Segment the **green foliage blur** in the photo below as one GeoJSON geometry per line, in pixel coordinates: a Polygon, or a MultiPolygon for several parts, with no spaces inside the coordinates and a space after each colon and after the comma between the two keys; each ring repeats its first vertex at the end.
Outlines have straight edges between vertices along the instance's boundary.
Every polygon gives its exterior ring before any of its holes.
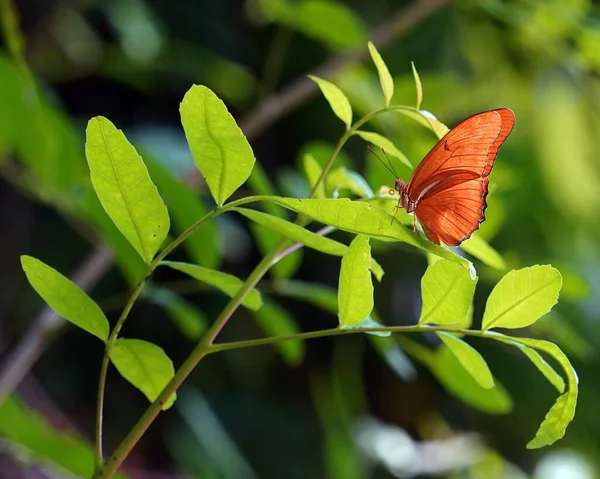
{"type": "MultiPolygon", "coordinates": [[[[0,53],[0,285],[0,397],[9,362],[22,345],[38,351],[15,390],[0,407],[0,477],[66,477],[66,472],[85,475],[92,457],[96,387],[102,348],[94,339],[63,323],[47,329],[36,345],[22,342],[35,332],[43,303],[28,286],[18,258],[22,253],[45,259],[68,276],[104,243],[115,253],[115,262],[90,291],[113,325],[131,288],[143,274],[144,265],[107,218],[92,190],[84,154],[85,124],[98,115],[110,118],[138,148],[172,215],[173,229],[178,234],[214,206],[207,185],[198,178],[178,116],[179,103],[192,84],[205,85],[223,99],[246,135],[263,170],[254,173],[241,191],[306,197],[311,187],[302,171],[324,164],[344,128],[318,90],[279,115],[286,92],[309,73],[326,76],[347,94],[357,117],[384,105],[378,73],[369,58],[335,71],[335,62],[386,29],[396,32],[379,49],[393,76],[396,103],[413,105],[417,99],[411,62],[417,67],[423,87],[422,107],[449,126],[476,112],[506,106],[515,112],[516,124],[493,169],[486,217],[479,234],[501,253],[504,271],[480,264],[472,322],[480,326],[488,293],[506,272],[534,264],[553,264],[564,276],[560,303],[524,335],[556,341],[579,372],[580,396],[576,416],[563,439],[549,448],[532,451],[524,448],[555,399],[557,393],[521,353],[477,338],[469,341],[484,356],[502,387],[489,395],[466,399],[473,387],[468,376],[456,392],[443,379],[462,373],[456,358],[444,357],[437,372],[424,367],[441,340],[435,335],[400,337],[394,349],[385,338],[352,336],[227,352],[206,358],[179,392],[176,404],[153,425],[123,467],[123,477],[272,478],[278,477],[379,478],[395,477],[510,478],[597,477],[600,473],[600,422],[595,408],[600,400],[600,383],[597,379],[600,305],[594,291],[600,283],[600,144],[600,10],[587,0],[423,2],[313,0],[177,1],[124,0],[44,3],[0,1],[4,50],[0,53]],[[266,104],[266,119],[256,120],[266,104]]],[[[275,299],[256,312],[240,308],[222,333],[223,341],[336,327],[339,259],[303,249],[285,258],[258,287],[275,299]]],[[[179,365],[226,303],[226,299],[163,267],[135,307],[121,335],[156,342],[179,365]]],[[[259,226],[228,214],[193,237],[174,257],[245,278],[277,238],[259,226]]],[[[420,283],[428,260],[406,246],[372,243],[372,252],[387,273],[375,290],[376,311],[387,325],[417,324],[421,313],[420,283]]],[[[147,406],[146,398],[111,370],[108,377],[105,417],[105,447],[113,449],[147,406]]],[[[386,115],[369,124],[416,164],[435,143],[435,135],[400,115],[386,115]]],[[[394,177],[367,152],[363,139],[352,138],[335,166],[361,171],[372,190],[393,187],[394,177]]],[[[407,181],[411,170],[400,160],[391,158],[400,176],[407,181]]],[[[269,214],[283,214],[271,204],[269,214]]]]}

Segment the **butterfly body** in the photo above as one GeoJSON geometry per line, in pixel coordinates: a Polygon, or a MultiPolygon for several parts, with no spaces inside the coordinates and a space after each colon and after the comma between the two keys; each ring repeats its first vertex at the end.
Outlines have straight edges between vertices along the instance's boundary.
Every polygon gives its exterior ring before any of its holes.
{"type": "Polygon", "coordinates": [[[409,182],[405,183],[400,179],[395,180],[395,188],[400,195],[399,204],[409,213],[413,213],[432,242],[454,246],[469,238],[484,220],[489,181],[488,177],[491,171],[499,149],[514,127],[514,115],[511,110],[503,108],[476,114],[464,120],[446,134],[425,157],[414,172],[409,182]]]}

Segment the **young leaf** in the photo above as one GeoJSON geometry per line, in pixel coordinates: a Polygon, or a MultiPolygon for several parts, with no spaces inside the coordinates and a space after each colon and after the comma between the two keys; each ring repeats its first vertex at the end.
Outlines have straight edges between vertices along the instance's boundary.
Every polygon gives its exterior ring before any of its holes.
{"type": "Polygon", "coordinates": [[[479,235],[475,234],[465,241],[459,246],[467,253],[483,262],[485,264],[497,270],[506,270],[506,263],[500,254],[493,248],[479,235]]]}
{"type": "MultiPolygon", "coordinates": [[[[230,297],[234,297],[243,285],[243,282],[238,278],[229,274],[220,271],[202,267],[197,265],[187,263],[170,261],[164,261],[160,264],[182,272],[202,282],[218,289],[230,297]]],[[[261,307],[262,303],[260,294],[257,290],[253,289],[244,300],[242,304],[249,309],[256,311],[261,307]]]]}
{"type": "Polygon", "coordinates": [[[446,347],[441,347],[434,353],[433,360],[425,364],[444,387],[452,394],[472,407],[489,414],[507,414],[513,409],[513,403],[511,397],[499,382],[495,380],[494,387],[487,389],[483,388],[464,368],[453,353],[446,347]]]}
{"type": "Polygon", "coordinates": [[[90,120],[87,127],[85,149],[93,186],[103,207],[117,227],[147,263],[151,261],[169,232],[170,222],[167,209],[149,175],[145,165],[133,146],[128,142],[122,131],[117,129],[108,119],[99,116],[90,120]]]}
{"type": "Polygon", "coordinates": [[[488,333],[490,338],[509,344],[516,342],[534,349],[547,353],[561,365],[567,379],[568,390],[565,394],[561,395],[546,416],[539,428],[534,439],[527,444],[527,448],[532,449],[541,447],[552,444],[564,436],[567,427],[574,417],[578,394],[578,377],[568,358],[557,345],[548,341],[535,339],[511,337],[503,335],[499,333],[492,332],[488,333]]]}
{"type": "Polygon", "coordinates": [[[499,327],[504,328],[521,328],[532,324],[549,311],[557,302],[562,283],[562,279],[559,271],[548,265],[538,265],[511,272],[503,277],[493,290],[488,298],[482,324],[482,330],[499,327]]]}
{"type": "Polygon", "coordinates": [[[223,102],[209,89],[203,86],[194,85],[186,94],[180,106],[181,118],[186,137],[196,165],[205,179],[210,191],[218,206],[222,205],[248,178],[254,166],[255,158],[248,142],[223,102]]]}
{"type": "Polygon", "coordinates": [[[454,355],[469,374],[476,380],[479,385],[485,389],[489,389],[494,387],[494,379],[486,362],[480,354],[480,353],[455,335],[443,332],[438,332],[437,335],[454,355]]]}
{"type": "Polygon", "coordinates": [[[332,110],[337,117],[343,121],[348,129],[352,126],[352,111],[350,103],[348,99],[342,91],[337,86],[330,82],[312,75],[308,75],[310,79],[314,81],[318,85],[326,99],[329,103],[332,110]]]}
{"type": "Polygon", "coordinates": [[[359,323],[371,314],[374,306],[373,299],[373,285],[369,269],[371,261],[369,238],[363,235],[358,235],[353,241],[343,257],[341,267],[338,293],[340,326],[350,326],[359,323]]]}
{"type": "Polygon", "coordinates": [[[416,68],[414,62],[411,62],[412,69],[415,83],[417,97],[415,110],[416,108],[417,112],[420,108],[423,98],[423,90],[420,78],[416,68]]]}
{"type": "MultiPolygon", "coordinates": [[[[122,376],[145,395],[150,402],[154,402],[174,375],[174,369],[173,364],[162,348],[152,343],[136,339],[117,339],[110,350],[110,360],[122,376]]],[[[177,393],[173,393],[161,408],[165,411],[174,403],[177,393]]]]}
{"type": "Polygon", "coordinates": [[[359,130],[354,133],[362,138],[366,141],[371,143],[377,146],[382,149],[385,153],[389,155],[397,158],[403,163],[407,166],[412,169],[413,168],[412,164],[408,158],[399,150],[396,147],[390,140],[381,135],[374,132],[370,132],[364,131],[359,130]]]}
{"type": "Polygon", "coordinates": [[[443,259],[432,263],[427,269],[421,281],[423,305],[419,325],[428,323],[448,325],[459,322],[465,318],[471,306],[477,280],[472,280],[469,275],[469,271],[459,264],[443,259]]]}
{"type": "Polygon", "coordinates": [[[51,308],[59,315],[70,322],[104,341],[108,338],[109,330],[109,324],[106,317],[98,305],[77,285],[54,269],[34,257],[23,255],[21,259],[21,264],[29,282],[34,289],[51,308]]]}
{"type": "Polygon", "coordinates": [[[385,99],[385,106],[389,107],[394,91],[394,86],[392,78],[386,65],[373,43],[369,42],[368,44],[368,48],[373,61],[377,69],[382,89],[385,99]]]}
{"type": "MultiPolygon", "coordinates": [[[[321,166],[315,159],[312,155],[306,153],[303,157],[303,168],[307,177],[311,189],[313,189],[319,180],[323,170],[321,166]]],[[[318,187],[315,193],[314,198],[325,198],[325,190],[323,182],[321,182],[318,187]]]]}
{"type": "Polygon", "coordinates": [[[344,189],[348,189],[354,194],[362,198],[367,198],[374,197],[374,193],[365,179],[359,174],[345,167],[341,166],[330,171],[326,178],[326,183],[328,191],[332,192],[336,190],[344,189]]]}
{"type": "MultiPolygon", "coordinates": [[[[255,318],[260,326],[267,335],[275,337],[291,335],[300,333],[297,323],[292,316],[288,314],[286,310],[277,305],[275,302],[266,300],[260,309],[254,313],[255,318]]],[[[296,340],[278,342],[274,345],[280,352],[284,360],[291,366],[296,366],[300,364],[304,358],[305,350],[303,341],[296,340]]]]}
{"type": "Polygon", "coordinates": [[[402,226],[400,222],[383,210],[366,202],[353,202],[346,198],[340,199],[305,199],[274,197],[264,197],[264,201],[269,201],[279,204],[319,222],[330,225],[342,230],[358,234],[362,234],[385,241],[403,241],[418,248],[454,262],[458,262],[466,267],[470,267],[470,263],[448,250],[433,244],[415,233],[402,226]]]}

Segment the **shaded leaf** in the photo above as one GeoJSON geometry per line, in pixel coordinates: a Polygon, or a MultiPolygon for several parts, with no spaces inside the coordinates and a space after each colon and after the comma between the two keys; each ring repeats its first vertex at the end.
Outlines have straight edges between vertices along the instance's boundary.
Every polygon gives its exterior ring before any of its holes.
{"type": "Polygon", "coordinates": [[[342,189],[347,189],[361,198],[370,197],[368,198],[375,196],[373,191],[367,182],[360,174],[345,167],[341,166],[330,171],[326,178],[327,189],[331,192],[342,189]]]}
{"type": "MultiPolygon", "coordinates": [[[[301,265],[303,256],[303,250],[299,249],[282,258],[269,269],[269,273],[273,278],[280,279],[286,279],[294,276],[298,269],[301,265]]],[[[278,245],[284,237],[281,235],[273,233],[273,230],[255,222],[248,224],[255,239],[260,253],[264,256],[270,253],[272,249],[278,245]]],[[[278,207],[278,205],[271,204],[271,206],[278,207]]]]}
{"type": "Polygon", "coordinates": [[[372,42],[368,42],[368,47],[371,57],[377,69],[381,85],[385,100],[385,106],[389,107],[394,91],[394,83],[387,67],[381,56],[372,42]]]}
{"type": "Polygon", "coordinates": [[[429,129],[435,134],[438,140],[447,134],[450,130],[447,126],[438,120],[430,113],[424,110],[418,110],[420,111],[405,109],[396,109],[397,112],[410,118],[429,129]]]}
{"type": "Polygon", "coordinates": [[[460,245],[461,249],[467,253],[483,262],[485,264],[497,270],[506,270],[506,263],[500,254],[485,241],[482,237],[477,234],[474,234],[460,245]]]}
{"type": "Polygon", "coordinates": [[[470,278],[469,271],[459,264],[451,261],[441,259],[435,262],[428,267],[421,281],[423,305],[419,325],[428,323],[449,325],[463,320],[471,307],[477,281],[470,278]]]}
{"type": "MultiPolygon", "coordinates": [[[[323,170],[321,166],[315,159],[312,155],[306,153],[303,157],[303,168],[307,177],[307,179],[312,191],[320,178],[323,170]]],[[[321,182],[316,189],[314,197],[317,198],[325,198],[325,190],[323,182],[321,182]]]]}
{"type": "MultiPolygon", "coordinates": [[[[109,354],[111,361],[122,376],[145,395],[153,403],[174,375],[173,363],[162,348],[152,343],[137,339],[117,339],[113,345],[109,354]]],[[[173,393],[161,408],[167,410],[174,402],[177,394],[173,393]]]]}
{"type": "Polygon", "coordinates": [[[275,291],[279,294],[305,301],[319,308],[332,314],[337,315],[338,311],[338,295],[336,289],[320,284],[294,280],[288,280],[284,281],[278,281],[275,285],[275,291]]]}
{"type": "Polygon", "coordinates": [[[423,99],[423,90],[420,78],[416,68],[414,62],[411,62],[412,69],[416,90],[416,96],[417,94],[416,103],[416,107],[415,107],[417,111],[419,110],[423,99]]]}
{"type": "MultiPolygon", "coordinates": [[[[219,271],[188,263],[169,261],[164,261],[160,264],[182,272],[202,282],[220,290],[232,298],[236,295],[243,285],[243,281],[232,275],[219,271]]],[[[258,310],[262,304],[260,293],[254,288],[241,303],[246,307],[254,311],[258,310]]]]}
{"type": "Polygon", "coordinates": [[[255,158],[250,145],[224,104],[211,90],[203,86],[195,85],[186,93],[180,107],[181,118],[186,137],[196,165],[203,176],[216,203],[220,206],[247,180],[252,171],[255,162],[255,158]]]}
{"type": "Polygon", "coordinates": [[[448,348],[456,357],[465,370],[476,380],[479,385],[485,389],[489,389],[494,387],[494,380],[487,364],[481,354],[468,344],[453,334],[442,332],[437,332],[438,336],[448,348]]]}
{"type": "Polygon", "coordinates": [[[411,360],[396,342],[393,337],[388,337],[374,336],[370,335],[369,339],[374,348],[385,361],[392,370],[402,379],[407,382],[413,381],[417,376],[417,371],[411,360]]]}
{"type": "Polygon", "coordinates": [[[145,165],[133,146],[128,142],[122,131],[117,129],[108,119],[99,116],[90,120],[86,130],[86,142],[85,149],[93,186],[103,207],[117,227],[147,263],[151,261],[169,232],[170,222],[167,209],[149,175],[145,165]]]}
{"type": "MultiPolygon", "coordinates": [[[[350,325],[341,325],[341,329],[346,330],[351,329],[374,328],[378,328],[383,326],[382,324],[374,320],[371,316],[367,316],[366,318],[358,323],[350,325]]],[[[365,334],[371,335],[379,337],[390,337],[392,333],[389,331],[366,331],[365,334]]]]}
{"type": "Polygon", "coordinates": [[[537,351],[522,344],[517,341],[513,341],[511,344],[520,349],[538,369],[555,388],[562,394],[565,389],[565,384],[563,379],[553,368],[537,351]]]}
{"type": "Polygon", "coordinates": [[[511,271],[503,277],[493,290],[488,298],[482,324],[482,330],[499,327],[504,328],[521,328],[532,324],[549,311],[557,302],[562,283],[561,275],[556,269],[548,265],[535,266],[511,271]]]}
{"type": "Polygon", "coordinates": [[[332,110],[337,117],[342,120],[348,129],[351,127],[352,121],[352,111],[350,103],[348,99],[342,91],[337,86],[330,82],[312,75],[308,75],[310,79],[314,81],[318,85],[329,104],[332,110]]]}
{"type": "Polygon", "coordinates": [[[54,269],[34,257],[23,255],[21,259],[21,264],[29,282],[34,289],[51,308],[60,316],[82,329],[104,341],[108,338],[109,330],[108,320],[98,305],[77,285],[54,269]]]}
{"type": "MultiPolygon", "coordinates": [[[[257,322],[267,335],[274,337],[298,334],[301,332],[294,318],[284,309],[272,301],[265,300],[261,308],[253,314],[257,322]]],[[[285,361],[292,366],[297,366],[304,360],[305,350],[304,342],[299,340],[290,340],[276,343],[273,346],[278,349],[285,361]]]]}
{"type": "Polygon", "coordinates": [[[377,133],[364,131],[359,130],[354,133],[362,138],[366,141],[371,143],[377,146],[382,149],[385,153],[389,155],[397,158],[403,163],[407,166],[412,169],[413,167],[409,159],[399,150],[396,147],[390,140],[383,136],[377,133]]]}
{"type": "Polygon", "coordinates": [[[341,266],[338,295],[339,307],[339,320],[341,326],[350,326],[359,323],[369,316],[374,307],[373,298],[373,285],[369,269],[371,262],[369,238],[363,235],[358,235],[353,241],[343,257],[341,266]]]}

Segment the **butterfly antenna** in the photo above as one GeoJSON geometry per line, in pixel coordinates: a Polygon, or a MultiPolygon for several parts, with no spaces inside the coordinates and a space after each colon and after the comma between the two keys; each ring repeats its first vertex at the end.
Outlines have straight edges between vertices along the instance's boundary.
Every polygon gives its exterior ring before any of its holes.
{"type": "Polygon", "coordinates": [[[394,174],[396,178],[400,178],[399,177],[397,173],[394,168],[392,163],[384,149],[382,147],[382,152],[386,158],[390,167],[394,174]]]}
{"type": "Polygon", "coordinates": [[[399,178],[399,177],[393,168],[393,167],[387,155],[383,149],[382,150],[388,161],[389,165],[384,162],[375,152],[369,144],[367,148],[382,164],[395,178],[399,178]]]}

